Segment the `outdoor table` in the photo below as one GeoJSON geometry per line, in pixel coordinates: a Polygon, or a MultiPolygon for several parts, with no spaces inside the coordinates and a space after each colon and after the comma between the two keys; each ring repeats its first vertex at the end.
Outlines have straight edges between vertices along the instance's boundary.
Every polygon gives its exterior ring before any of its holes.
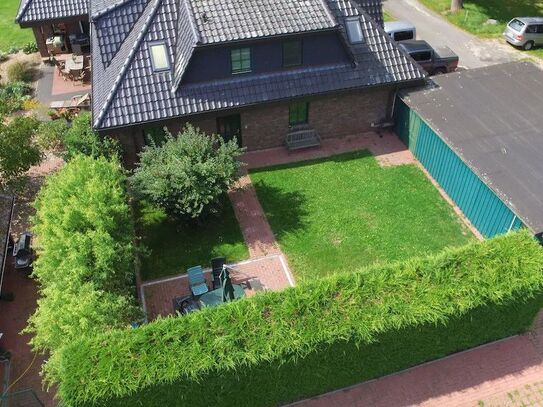
{"type": "Polygon", "coordinates": [[[84,58],[81,54],[81,56],[74,56],[72,53],[66,60],[65,66],[65,70],[71,73],[72,72],[80,73],[83,69],[84,65],[84,58]]]}
{"type": "MultiPolygon", "coordinates": [[[[199,301],[202,306],[215,306],[223,304],[223,290],[224,289],[220,288],[215,290],[207,292],[200,297],[199,301]]],[[[243,297],[245,294],[244,290],[242,286],[237,284],[233,284],[234,291],[234,295],[236,299],[243,297]]]]}

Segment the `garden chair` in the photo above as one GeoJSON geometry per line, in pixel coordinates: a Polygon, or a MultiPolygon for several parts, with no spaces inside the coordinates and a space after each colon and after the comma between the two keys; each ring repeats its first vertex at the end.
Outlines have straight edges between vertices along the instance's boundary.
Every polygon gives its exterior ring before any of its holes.
{"type": "Polygon", "coordinates": [[[55,101],[51,102],[50,107],[52,109],[58,110],[62,109],[79,111],[82,109],[90,109],[90,101],[91,101],[89,93],[82,95],[77,95],[68,100],[62,101],[55,101]]]}
{"type": "Polygon", "coordinates": [[[211,260],[211,264],[213,280],[213,289],[217,289],[221,286],[220,279],[220,275],[223,268],[226,262],[226,258],[224,257],[216,257],[211,260]]]}
{"type": "Polygon", "coordinates": [[[203,271],[202,266],[196,266],[188,269],[187,271],[189,282],[189,286],[194,297],[200,296],[205,293],[209,291],[203,271]]]}

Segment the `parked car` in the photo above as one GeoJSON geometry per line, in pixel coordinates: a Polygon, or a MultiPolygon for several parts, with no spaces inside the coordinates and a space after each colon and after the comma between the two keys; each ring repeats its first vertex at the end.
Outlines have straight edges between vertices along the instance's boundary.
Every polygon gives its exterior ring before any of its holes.
{"type": "Polygon", "coordinates": [[[28,269],[32,266],[33,260],[33,252],[31,246],[31,241],[32,235],[28,232],[24,232],[19,238],[15,244],[13,250],[13,255],[15,258],[15,269],[21,269],[23,270],[28,269]]]}
{"type": "Polygon", "coordinates": [[[412,40],[416,39],[416,30],[415,26],[408,22],[404,21],[393,21],[389,22],[384,22],[384,30],[393,40],[398,41],[412,40]]]}
{"type": "Polygon", "coordinates": [[[450,48],[443,46],[433,49],[426,41],[420,40],[407,40],[399,43],[399,47],[407,53],[426,71],[430,74],[442,74],[452,72],[456,70],[459,62],[459,57],[450,48]]]}
{"type": "Polygon", "coordinates": [[[512,45],[523,48],[525,50],[529,50],[536,46],[543,46],[543,17],[518,17],[511,20],[508,24],[503,34],[506,41],[512,45]]]}

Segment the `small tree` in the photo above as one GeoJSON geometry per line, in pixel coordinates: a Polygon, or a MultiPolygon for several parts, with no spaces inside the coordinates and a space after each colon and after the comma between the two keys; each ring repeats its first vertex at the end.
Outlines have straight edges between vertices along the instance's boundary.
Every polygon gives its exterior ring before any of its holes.
{"type": "Polygon", "coordinates": [[[238,159],[243,151],[234,140],[226,142],[218,135],[206,135],[188,124],[178,137],[173,137],[169,132],[166,136],[166,140],[161,146],[153,145],[146,147],[140,156],[140,163],[132,178],[135,191],[142,197],[148,200],[155,205],[165,210],[167,214],[176,219],[195,219],[205,214],[216,210],[220,198],[236,180],[237,173],[242,164],[238,159]]]}
{"type": "Polygon", "coordinates": [[[91,116],[89,112],[84,112],[75,117],[70,128],[65,134],[63,142],[65,149],[64,157],[67,161],[79,154],[90,156],[95,158],[100,157],[112,158],[118,156],[120,148],[116,141],[108,137],[103,137],[93,130],[91,122],[91,116]]]}
{"type": "Polygon", "coordinates": [[[41,159],[41,153],[38,147],[34,144],[33,139],[39,125],[39,121],[33,117],[17,117],[7,124],[0,117],[0,189],[4,188],[10,183],[23,174],[32,166],[38,164],[41,159]]]}
{"type": "Polygon", "coordinates": [[[451,12],[456,12],[463,8],[463,0],[451,0],[451,12]]]}

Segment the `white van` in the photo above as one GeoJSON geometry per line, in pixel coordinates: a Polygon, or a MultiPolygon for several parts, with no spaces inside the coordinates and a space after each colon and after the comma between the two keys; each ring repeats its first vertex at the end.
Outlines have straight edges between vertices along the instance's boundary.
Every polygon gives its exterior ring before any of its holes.
{"type": "Polygon", "coordinates": [[[416,28],[411,23],[404,21],[391,21],[384,23],[384,30],[393,40],[397,41],[412,40],[416,39],[416,28]]]}

